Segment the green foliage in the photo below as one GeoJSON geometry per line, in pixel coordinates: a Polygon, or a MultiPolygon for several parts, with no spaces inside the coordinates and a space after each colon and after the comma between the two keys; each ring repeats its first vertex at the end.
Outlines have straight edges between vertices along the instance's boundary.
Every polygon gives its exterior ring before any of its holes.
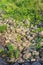
{"type": "Polygon", "coordinates": [[[15,47],[14,49],[14,44],[9,43],[7,46],[8,50],[6,53],[8,57],[12,58],[13,56],[14,58],[14,53],[15,47]]]}
{"type": "Polygon", "coordinates": [[[7,28],[7,25],[3,25],[5,24],[1,25],[0,26],[0,32],[4,32],[7,28]]]}
{"type": "Polygon", "coordinates": [[[0,53],[3,53],[4,51],[3,47],[1,50],[0,48],[0,53]]]}
{"type": "Polygon", "coordinates": [[[36,44],[37,43],[40,43],[42,39],[40,36],[37,36],[35,39],[36,44]]]}
{"type": "Polygon", "coordinates": [[[40,0],[33,0],[33,1],[32,0],[2,0],[0,1],[0,9],[2,9],[5,13],[3,16],[4,18],[13,17],[14,19],[16,19],[16,20],[23,20],[23,19],[28,19],[29,16],[31,18],[31,22],[33,22],[34,23],[35,22],[35,25],[37,22],[39,20],[40,23],[40,19],[43,17],[41,15],[40,12],[41,12],[41,10],[43,11],[43,8],[41,4],[43,4],[43,3],[41,3],[41,1],[40,0]],[[35,19],[37,19],[35,20],[35,19]],[[40,3],[39,2],[40,2],[40,3]],[[6,15],[5,14],[6,14],[6,15]]]}
{"type": "Polygon", "coordinates": [[[12,58],[13,57],[18,58],[19,56],[19,50],[17,48],[16,51],[13,44],[9,44],[7,45],[8,49],[7,53],[6,53],[8,57],[12,58]]]}
{"type": "Polygon", "coordinates": [[[17,41],[20,42],[21,40],[21,35],[19,33],[17,36],[17,41]]]}
{"type": "Polygon", "coordinates": [[[39,50],[41,47],[41,45],[39,44],[36,45],[36,50],[39,50]]]}
{"type": "Polygon", "coordinates": [[[14,49],[14,45],[12,44],[8,44],[7,46],[9,50],[9,52],[13,53],[12,52],[16,49],[14,49]]]}
{"type": "Polygon", "coordinates": [[[17,48],[15,51],[15,58],[18,58],[19,56],[19,50],[17,48]]]}
{"type": "MultiPolygon", "coordinates": [[[[41,44],[40,44],[42,40],[42,38],[41,37],[37,35],[37,36],[34,40],[34,41],[36,44],[35,43],[36,50],[39,50],[41,48],[41,44]]],[[[31,43],[33,41],[32,39],[31,43]]]]}
{"type": "Polygon", "coordinates": [[[43,27],[42,27],[32,30],[32,32],[37,33],[37,32],[41,32],[43,29],[43,27]]]}

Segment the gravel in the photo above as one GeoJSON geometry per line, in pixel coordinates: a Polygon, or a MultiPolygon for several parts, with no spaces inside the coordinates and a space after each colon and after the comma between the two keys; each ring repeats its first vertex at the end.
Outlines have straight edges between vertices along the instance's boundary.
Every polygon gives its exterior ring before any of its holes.
{"type": "MultiPolygon", "coordinates": [[[[0,24],[7,24],[7,30],[5,32],[1,33],[0,34],[0,49],[3,45],[4,49],[6,45],[10,43],[14,44],[15,50],[18,49],[19,49],[20,56],[16,59],[15,57],[14,62],[16,61],[21,62],[24,62],[26,58],[27,60],[31,57],[33,57],[34,53],[35,54],[35,60],[37,55],[38,56],[39,56],[39,52],[37,51],[36,51],[36,47],[35,38],[37,38],[38,34],[34,32],[30,31],[36,29],[34,30],[36,30],[37,26],[34,27],[33,24],[29,30],[29,28],[25,28],[24,25],[25,24],[30,24],[28,20],[26,20],[26,21],[22,23],[22,26],[21,23],[18,23],[19,25],[16,24],[17,22],[11,18],[12,19],[9,18],[9,19],[3,21],[5,22],[1,22],[4,20],[0,20],[1,21],[0,24]],[[26,50],[23,49],[28,49],[26,50]],[[33,51],[33,56],[32,54],[33,51]],[[30,29],[31,29],[32,30],[30,30],[30,29]],[[32,42],[31,43],[31,41],[32,41],[32,42]],[[27,52],[27,50],[28,50],[28,51],[27,52]],[[20,61],[20,60],[21,60],[22,61],[20,61]],[[35,52],[34,52],[34,51],[35,51],[35,52]]],[[[39,35],[43,38],[43,31],[41,31],[39,35]]],[[[41,44],[42,47],[43,41],[39,44],[41,44]]],[[[17,64],[12,64],[15,65],[20,65],[16,63],[17,64]]],[[[28,63],[24,65],[30,65],[28,63]]],[[[30,59],[32,60],[33,58],[30,59]]],[[[4,59],[3,58],[3,60],[4,60],[4,59]]],[[[9,60],[10,62],[10,59],[9,60]]],[[[12,62],[13,62],[13,61],[12,60],[12,62]]],[[[22,65],[23,65],[23,64],[22,63],[22,65]]],[[[32,63],[32,65],[33,65],[33,64],[32,63]]]]}

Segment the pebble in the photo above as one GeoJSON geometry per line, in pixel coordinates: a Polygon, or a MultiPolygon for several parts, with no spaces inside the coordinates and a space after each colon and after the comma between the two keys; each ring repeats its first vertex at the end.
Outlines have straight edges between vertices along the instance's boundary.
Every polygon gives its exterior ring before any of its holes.
{"type": "Polygon", "coordinates": [[[40,45],[43,46],[43,42],[41,42],[40,45]]]}
{"type": "Polygon", "coordinates": [[[43,38],[43,31],[41,31],[40,34],[43,38]]]}
{"type": "MultiPolygon", "coordinates": [[[[7,22],[8,28],[6,32],[4,32],[4,34],[2,35],[2,33],[0,33],[0,44],[5,45],[5,42],[7,44],[7,43],[11,43],[14,44],[15,50],[18,48],[20,52],[20,56],[19,59],[18,58],[16,59],[15,58],[10,59],[11,62],[13,62],[14,60],[18,60],[18,62],[23,62],[24,61],[24,59],[27,59],[30,58],[32,55],[31,55],[31,52],[33,53],[33,55],[36,55],[37,56],[39,55],[39,52],[36,51],[35,46],[36,43],[35,43],[34,39],[37,35],[37,34],[30,31],[30,29],[29,28],[24,28],[24,26],[26,24],[30,25],[30,22],[28,20],[24,21],[24,23],[22,23],[22,26],[21,23],[18,23],[18,22],[17,23],[15,21],[14,22],[12,18],[11,19],[9,18],[9,19],[7,19],[8,20],[2,23],[2,20],[0,24],[3,24],[3,23],[6,24],[7,22]],[[18,42],[16,38],[17,38],[17,35],[20,34],[21,37],[21,41],[18,42]],[[16,27],[16,25],[17,23],[20,24],[16,27]],[[33,43],[30,42],[31,40],[33,40],[33,43]],[[24,50],[24,48],[29,50],[28,51],[27,50],[24,50]],[[23,54],[21,53],[23,51],[23,54]],[[33,44],[34,42],[35,44],[33,44]],[[22,58],[22,56],[24,57],[22,58]],[[33,48],[32,48],[33,45],[33,48]],[[31,49],[30,49],[31,46],[31,49]],[[7,38],[5,39],[5,38],[7,38]],[[32,50],[30,51],[30,50],[32,50]],[[2,35],[2,36],[1,35],[2,35]],[[23,58],[24,58],[24,59],[23,58]]],[[[34,27],[33,25],[31,25],[31,30],[33,30],[33,29],[37,29],[37,26],[34,27]]],[[[40,35],[43,36],[43,31],[40,32],[40,35]]],[[[16,63],[12,65],[20,65],[18,63],[16,63]]],[[[29,63],[26,63],[22,65],[29,65],[29,63]]],[[[41,47],[43,45],[43,42],[40,43],[41,44],[41,47]]],[[[35,61],[35,59],[32,59],[32,61],[35,61]]],[[[0,48],[1,48],[1,45],[0,45],[0,48]]],[[[9,61],[9,60],[8,60],[9,61]]]]}
{"type": "Polygon", "coordinates": [[[30,65],[30,63],[26,62],[28,63],[24,63],[24,65],[30,65]]]}
{"type": "Polygon", "coordinates": [[[18,61],[18,63],[21,63],[25,61],[21,58],[19,58],[18,61]]]}
{"type": "Polygon", "coordinates": [[[21,45],[24,47],[28,47],[32,44],[30,42],[26,41],[21,45]]]}
{"type": "Polygon", "coordinates": [[[2,58],[0,58],[0,65],[9,65],[7,63],[2,60],[2,58]]]}
{"type": "Polygon", "coordinates": [[[19,63],[17,62],[14,64],[12,65],[19,65],[19,63]]]}
{"type": "Polygon", "coordinates": [[[37,62],[33,62],[32,65],[41,65],[38,61],[37,62]]]}
{"type": "Polygon", "coordinates": [[[24,57],[22,58],[27,59],[31,57],[31,53],[27,53],[22,56],[24,57]]]}
{"type": "Polygon", "coordinates": [[[35,51],[33,51],[33,55],[39,55],[39,52],[35,51]]]}
{"type": "Polygon", "coordinates": [[[10,62],[14,62],[15,60],[15,58],[12,58],[8,61],[10,62]]]}
{"type": "Polygon", "coordinates": [[[19,46],[18,49],[19,47],[20,53],[23,49],[23,46],[19,46]]]}
{"type": "Polygon", "coordinates": [[[31,59],[31,63],[33,61],[36,61],[36,59],[31,59]]]}

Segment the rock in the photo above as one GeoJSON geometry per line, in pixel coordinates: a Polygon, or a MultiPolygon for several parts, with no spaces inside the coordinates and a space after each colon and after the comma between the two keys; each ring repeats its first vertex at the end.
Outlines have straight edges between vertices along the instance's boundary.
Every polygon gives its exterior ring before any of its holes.
{"type": "Polygon", "coordinates": [[[36,30],[37,29],[37,25],[35,25],[34,29],[36,30]]]}
{"type": "Polygon", "coordinates": [[[31,63],[33,61],[36,61],[36,59],[31,59],[31,63]]]}
{"type": "Polygon", "coordinates": [[[0,36],[0,44],[3,46],[5,46],[5,42],[6,38],[4,36],[0,36]]]}
{"type": "Polygon", "coordinates": [[[40,34],[43,38],[43,31],[41,31],[40,34]]]}
{"type": "Polygon", "coordinates": [[[41,22],[37,25],[39,27],[43,27],[43,23],[41,22]]]}
{"type": "Polygon", "coordinates": [[[38,61],[37,62],[33,62],[32,65],[41,65],[38,61]]]}
{"type": "Polygon", "coordinates": [[[8,25],[9,23],[10,27],[11,25],[14,26],[14,22],[12,18],[10,18],[6,21],[8,25]]]}
{"type": "Polygon", "coordinates": [[[39,51],[39,56],[41,61],[42,60],[43,62],[43,45],[42,47],[39,51]]]}
{"type": "Polygon", "coordinates": [[[29,37],[29,41],[31,41],[33,38],[34,37],[29,37]]]}
{"type": "Polygon", "coordinates": [[[17,62],[14,64],[12,65],[19,65],[19,63],[17,62]]]}
{"type": "Polygon", "coordinates": [[[21,38],[22,42],[25,42],[26,40],[26,38],[22,36],[21,38]]]}
{"type": "Polygon", "coordinates": [[[33,34],[30,34],[30,37],[33,37],[33,34]]]}
{"type": "Polygon", "coordinates": [[[24,59],[27,59],[31,57],[31,53],[25,53],[23,56],[24,59]]]}
{"type": "Polygon", "coordinates": [[[35,56],[39,55],[39,52],[35,51],[33,51],[33,55],[37,55],[35,56]]]}
{"type": "Polygon", "coordinates": [[[23,46],[19,46],[18,48],[20,51],[20,53],[23,49],[23,46]]]}
{"type": "Polygon", "coordinates": [[[28,62],[24,63],[24,65],[31,65],[29,64],[31,63],[28,62]]]}
{"type": "Polygon", "coordinates": [[[15,29],[15,33],[16,31],[17,33],[21,31],[20,29],[15,29]]]}
{"type": "Polygon", "coordinates": [[[12,58],[8,61],[11,62],[15,62],[15,58],[12,58]]]}
{"type": "Polygon", "coordinates": [[[25,34],[25,32],[21,31],[20,34],[24,36],[25,34]]]}
{"type": "Polygon", "coordinates": [[[18,63],[23,63],[25,61],[21,58],[19,58],[18,61],[18,63]]]}
{"type": "Polygon", "coordinates": [[[7,40],[5,42],[6,44],[10,42],[11,41],[7,40]]]}
{"type": "Polygon", "coordinates": [[[27,20],[26,18],[25,23],[26,24],[30,25],[30,21],[29,20],[31,19],[27,20]]]}
{"type": "Polygon", "coordinates": [[[24,65],[24,63],[21,64],[24,65]]]}
{"type": "Polygon", "coordinates": [[[2,60],[2,58],[0,58],[0,65],[9,65],[7,63],[2,60]]]}
{"type": "Polygon", "coordinates": [[[43,46],[43,42],[41,42],[40,45],[43,46]]]}
{"type": "Polygon", "coordinates": [[[26,32],[25,30],[25,34],[28,35],[30,34],[30,30],[28,28],[26,32]]]}
{"type": "Polygon", "coordinates": [[[22,43],[22,46],[24,47],[28,47],[32,44],[30,42],[26,41],[22,43]]]}
{"type": "Polygon", "coordinates": [[[33,27],[35,26],[31,25],[31,29],[35,28],[33,27]]]}
{"type": "Polygon", "coordinates": [[[0,49],[4,49],[5,48],[1,45],[0,44],[0,49]]]}

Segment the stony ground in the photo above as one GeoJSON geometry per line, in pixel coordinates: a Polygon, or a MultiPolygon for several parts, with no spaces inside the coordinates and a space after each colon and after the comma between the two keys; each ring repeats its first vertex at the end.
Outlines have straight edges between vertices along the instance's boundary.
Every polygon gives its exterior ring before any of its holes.
{"type": "Polygon", "coordinates": [[[37,28],[37,24],[36,26],[31,25],[32,26],[29,26],[30,24],[31,23],[27,20],[19,22],[20,21],[16,21],[11,18],[5,20],[1,19],[0,20],[0,25],[7,25],[7,29],[3,32],[0,32],[0,50],[2,48],[6,49],[6,47],[9,43],[12,44],[15,50],[18,49],[19,51],[19,53],[17,53],[19,56],[15,58],[16,57],[11,57],[10,60],[8,56],[5,55],[7,54],[3,54],[0,56],[4,59],[2,60],[8,59],[5,61],[10,62],[16,62],[16,61],[20,62],[24,62],[25,60],[29,60],[34,61],[38,59],[39,59],[39,51],[36,50],[36,49],[41,47],[42,45],[43,47],[43,30],[40,32],[34,32],[32,31],[37,30],[38,26],[37,28]],[[40,44],[37,48],[36,45],[38,42],[41,42],[38,44],[40,44]],[[27,23],[28,25],[29,27],[26,27],[27,23]],[[40,40],[38,41],[36,40],[40,40]],[[38,37],[39,37],[40,38],[38,38],[38,37]]]}

